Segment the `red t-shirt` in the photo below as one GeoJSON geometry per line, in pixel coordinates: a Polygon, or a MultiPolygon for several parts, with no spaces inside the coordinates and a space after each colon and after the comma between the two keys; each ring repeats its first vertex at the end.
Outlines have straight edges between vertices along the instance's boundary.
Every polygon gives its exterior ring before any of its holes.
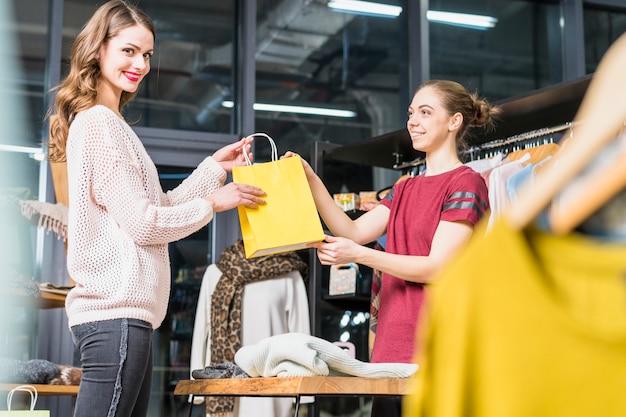
{"type": "MultiPolygon", "coordinates": [[[[385,251],[391,253],[404,255],[423,256],[429,255],[434,234],[440,221],[468,221],[475,225],[488,209],[488,191],[485,182],[479,174],[466,165],[439,175],[414,177],[396,184],[380,203],[390,208],[385,251]]],[[[371,362],[394,362],[411,363],[414,358],[414,345],[420,310],[424,299],[424,285],[410,282],[384,274],[380,291],[380,305],[378,315],[378,323],[371,362]]]]}

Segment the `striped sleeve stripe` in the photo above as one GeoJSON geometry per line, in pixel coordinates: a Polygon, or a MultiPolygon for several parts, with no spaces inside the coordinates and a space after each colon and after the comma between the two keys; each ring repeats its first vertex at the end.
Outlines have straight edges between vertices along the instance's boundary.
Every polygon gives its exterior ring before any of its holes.
{"type": "Polygon", "coordinates": [[[481,217],[487,209],[487,204],[479,198],[478,194],[471,192],[456,192],[451,195],[448,203],[444,204],[443,211],[451,209],[471,209],[475,211],[481,217]]]}

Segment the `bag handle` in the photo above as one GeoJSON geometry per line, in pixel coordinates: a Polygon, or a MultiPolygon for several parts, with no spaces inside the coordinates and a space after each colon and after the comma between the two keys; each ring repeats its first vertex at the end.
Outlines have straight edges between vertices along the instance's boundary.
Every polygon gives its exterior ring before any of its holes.
{"type": "Polygon", "coordinates": [[[8,393],[7,398],[7,403],[8,411],[11,411],[11,404],[14,393],[19,391],[26,392],[30,393],[30,411],[34,411],[35,407],[38,397],[38,393],[35,387],[31,385],[21,385],[14,388],[8,393]]]}
{"type": "MultiPolygon", "coordinates": [[[[248,136],[249,137],[261,136],[266,138],[270,141],[271,151],[272,161],[277,161],[278,159],[278,154],[276,145],[273,139],[268,135],[264,133],[255,133],[248,136]]],[[[244,152],[244,157],[248,166],[249,166],[253,165],[247,154],[247,152],[244,152]]]]}

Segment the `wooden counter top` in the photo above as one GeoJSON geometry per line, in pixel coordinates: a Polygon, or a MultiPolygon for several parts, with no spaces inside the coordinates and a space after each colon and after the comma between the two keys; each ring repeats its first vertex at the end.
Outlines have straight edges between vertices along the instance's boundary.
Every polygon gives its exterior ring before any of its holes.
{"type": "Polygon", "coordinates": [[[361,396],[398,396],[410,393],[411,378],[376,378],[320,376],[312,377],[283,377],[211,379],[182,380],[177,383],[174,393],[176,395],[215,396],[260,396],[275,397],[316,396],[344,396],[348,395],[361,396]]]}
{"type": "Polygon", "coordinates": [[[30,385],[36,388],[39,396],[67,395],[78,395],[79,385],[61,385],[39,384],[0,384],[0,391],[8,392],[18,386],[23,385],[30,385]]]}

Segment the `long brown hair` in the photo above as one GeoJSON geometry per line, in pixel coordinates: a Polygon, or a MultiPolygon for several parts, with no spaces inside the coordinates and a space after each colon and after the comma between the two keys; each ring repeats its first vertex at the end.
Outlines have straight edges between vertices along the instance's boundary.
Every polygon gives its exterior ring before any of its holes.
{"type": "MultiPolygon", "coordinates": [[[[154,25],[150,17],[137,7],[122,0],[111,0],[99,7],[77,36],[73,44],[70,61],[70,71],[68,75],[53,91],[57,91],[54,102],[49,114],[50,120],[50,139],[48,144],[50,161],[55,162],[65,161],[66,143],[69,131],[69,126],[75,114],[91,107],[96,103],[100,78],[100,67],[96,57],[101,47],[125,28],[136,25],[140,25],[150,30],[154,38],[156,34],[154,25]]],[[[135,97],[137,91],[132,93],[124,91],[121,96],[119,106],[120,111],[131,100],[135,97]]]]}
{"type": "Polygon", "coordinates": [[[467,148],[466,136],[470,127],[482,127],[493,128],[495,125],[495,117],[500,113],[501,109],[488,103],[485,99],[479,98],[477,94],[471,93],[462,85],[454,81],[446,80],[430,80],[422,84],[417,91],[425,87],[431,87],[439,93],[442,104],[451,116],[459,112],[463,117],[463,121],[457,133],[456,141],[457,147],[457,152],[460,153],[467,148]]]}

